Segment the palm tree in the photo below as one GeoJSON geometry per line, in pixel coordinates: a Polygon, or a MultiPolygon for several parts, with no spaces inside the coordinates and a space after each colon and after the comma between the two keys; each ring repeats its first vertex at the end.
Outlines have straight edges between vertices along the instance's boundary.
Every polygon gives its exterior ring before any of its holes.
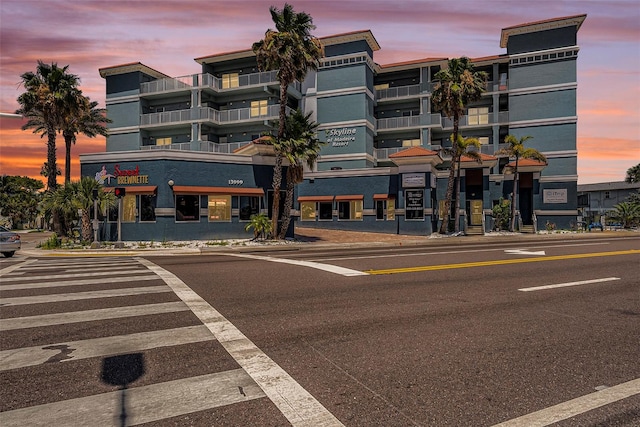
{"type": "MultiPolygon", "coordinates": [[[[451,141],[458,141],[460,116],[462,117],[468,104],[479,99],[485,90],[486,85],[487,73],[475,71],[470,59],[465,57],[450,59],[448,63],[448,68],[438,71],[434,77],[437,83],[432,94],[432,101],[435,110],[443,113],[449,118],[453,120],[453,136],[451,141]]],[[[455,176],[454,166],[460,159],[456,154],[457,150],[453,150],[449,175],[442,223],[439,232],[445,235],[449,223],[455,176]]]]}
{"type": "Polygon", "coordinates": [[[615,221],[618,221],[622,224],[623,228],[628,228],[640,222],[640,204],[636,204],[628,202],[621,202],[613,207],[615,210],[608,214],[610,218],[615,221]]]}
{"type": "MultiPolygon", "coordinates": [[[[450,151],[452,158],[457,157],[457,163],[455,164],[456,176],[456,194],[455,201],[456,199],[455,214],[455,227],[454,232],[459,232],[459,221],[460,199],[460,179],[461,159],[463,155],[479,162],[481,161],[481,156],[477,150],[479,150],[481,145],[478,139],[473,137],[463,138],[462,135],[458,134],[457,143],[453,143],[454,136],[451,134],[452,145],[452,149],[444,152],[450,151]]],[[[453,169],[454,164],[450,165],[453,169]]]]}
{"type": "MultiPolygon", "coordinates": [[[[287,101],[288,86],[297,80],[302,82],[309,69],[316,70],[318,60],[322,55],[323,49],[318,39],[312,36],[310,31],[315,29],[311,16],[303,12],[297,14],[290,4],[285,4],[283,9],[279,10],[273,6],[269,8],[272,19],[276,26],[276,30],[270,29],[266,31],[264,39],[254,43],[252,48],[256,55],[257,64],[260,71],[271,71],[276,70],[280,86],[279,105],[279,122],[277,140],[282,140],[284,135],[287,101]]],[[[272,215],[273,230],[274,236],[278,236],[278,227],[280,196],[280,191],[282,180],[282,154],[276,149],[273,181],[272,185],[274,193],[272,215]]]]}
{"type": "Polygon", "coordinates": [[[628,169],[626,173],[625,182],[630,183],[635,183],[640,182],[640,164],[638,164],[628,169]]]}
{"type": "Polygon", "coordinates": [[[253,229],[254,235],[254,241],[261,237],[266,238],[271,231],[272,224],[268,217],[264,214],[260,213],[261,214],[254,214],[250,216],[250,221],[245,227],[245,232],[253,229]]]}
{"type": "Polygon", "coordinates": [[[283,144],[283,156],[288,160],[289,166],[287,170],[287,183],[282,226],[278,237],[281,239],[285,237],[291,219],[290,212],[293,206],[294,191],[297,184],[303,181],[304,164],[306,163],[309,168],[313,169],[323,143],[317,137],[317,130],[318,124],[310,120],[312,113],[305,114],[297,110],[286,118],[285,129],[283,144]]]}
{"type": "Polygon", "coordinates": [[[79,93],[77,98],[73,99],[67,107],[70,112],[63,117],[62,132],[65,142],[65,183],[70,182],[71,170],[71,147],[76,141],[76,135],[81,133],[88,137],[92,138],[99,135],[107,137],[108,133],[105,124],[113,121],[105,116],[106,109],[96,108],[99,102],[93,101],[79,93]]]}
{"type": "Polygon", "coordinates": [[[504,142],[509,145],[507,147],[496,151],[495,155],[507,155],[511,158],[515,158],[514,177],[513,190],[511,204],[511,217],[510,230],[512,233],[515,229],[515,215],[517,200],[518,181],[519,177],[518,170],[518,164],[520,159],[534,159],[546,163],[546,157],[541,153],[535,149],[531,148],[525,148],[524,143],[533,137],[529,136],[524,136],[519,139],[513,135],[509,134],[505,138],[504,142]]]}
{"type": "Polygon", "coordinates": [[[68,73],[68,66],[58,67],[56,63],[48,64],[38,61],[36,72],[26,72],[21,75],[22,83],[26,91],[20,95],[17,100],[21,107],[15,113],[23,115],[28,121],[21,129],[34,129],[34,133],[39,133],[47,136],[47,186],[51,191],[57,187],[56,175],[56,132],[61,129],[61,122],[66,110],[65,105],[77,95],[79,79],[76,75],[68,73]]]}

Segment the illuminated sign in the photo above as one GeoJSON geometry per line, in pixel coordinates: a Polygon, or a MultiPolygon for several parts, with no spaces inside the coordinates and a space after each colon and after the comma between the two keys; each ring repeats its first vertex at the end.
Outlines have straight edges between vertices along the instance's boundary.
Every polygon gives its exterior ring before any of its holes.
{"type": "Polygon", "coordinates": [[[111,184],[111,178],[115,179],[117,185],[130,184],[148,184],[149,182],[148,175],[140,175],[139,165],[136,165],[135,169],[121,169],[120,165],[116,164],[114,167],[114,174],[109,174],[103,165],[101,170],[95,174],[95,180],[104,185],[106,180],[106,183],[111,184]]]}

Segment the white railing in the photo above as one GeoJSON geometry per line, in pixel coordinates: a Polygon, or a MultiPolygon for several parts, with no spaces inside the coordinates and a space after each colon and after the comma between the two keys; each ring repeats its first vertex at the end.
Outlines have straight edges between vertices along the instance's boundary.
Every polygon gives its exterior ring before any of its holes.
{"type": "MultiPolygon", "coordinates": [[[[265,109],[245,108],[220,111],[209,107],[200,107],[196,109],[170,111],[157,113],[143,114],[140,117],[140,126],[148,126],[184,124],[194,122],[211,122],[215,124],[226,124],[236,122],[243,122],[261,120],[271,120],[279,118],[279,104],[270,105],[265,109]]],[[[287,114],[290,114],[291,108],[287,107],[287,114]]]]}
{"type": "Polygon", "coordinates": [[[143,83],[140,86],[140,93],[144,94],[164,92],[179,90],[190,89],[193,83],[193,76],[183,76],[181,77],[161,79],[143,83]]]}
{"type": "Polygon", "coordinates": [[[142,150],[169,150],[190,151],[209,152],[213,153],[232,154],[239,148],[251,143],[250,141],[230,143],[218,143],[207,141],[198,141],[195,145],[191,142],[162,145],[148,145],[139,147],[142,150]]]}
{"type": "Polygon", "coordinates": [[[420,127],[420,116],[405,116],[403,117],[396,117],[381,119],[376,120],[376,125],[378,130],[393,129],[397,129],[413,127],[420,127]]]}
{"type": "Polygon", "coordinates": [[[375,149],[374,152],[374,158],[378,160],[384,160],[388,159],[390,155],[407,149],[411,147],[392,147],[390,148],[383,148],[375,149]]]}
{"type": "Polygon", "coordinates": [[[376,90],[376,100],[384,100],[401,98],[418,96],[421,92],[421,85],[411,85],[409,86],[404,86],[392,87],[384,89],[380,89],[376,90]]]}

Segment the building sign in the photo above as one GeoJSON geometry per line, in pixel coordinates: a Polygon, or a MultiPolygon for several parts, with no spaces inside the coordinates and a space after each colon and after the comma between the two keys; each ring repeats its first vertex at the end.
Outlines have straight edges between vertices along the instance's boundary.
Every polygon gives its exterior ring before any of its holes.
{"type": "Polygon", "coordinates": [[[567,189],[547,189],[543,191],[543,203],[550,204],[566,204],[568,200],[567,193],[567,189]]]}
{"type": "Polygon", "coordinates": [[[424,188],[426,183],[426,173],[413,173],[409,174],[402,174],[402,188],[420,187],[424,188]]]}
{"type": "Polygon", "coordinates": [[[333,147],[344,147],[348,146],[350,142],[355,142],[356,138],[357,128],[345,128],[339,128],[329,129],[325,130],[326,138],[326,142],[330,144],[333,147]]]}
{"type": "Polygon", "coordinates": [[[405,217],[407,220],[412,219],[424,219],[424,190],[411,190],[409,191],[405,191],[405,217]]]}
{"type": "Polygon", "coordinates": [[[105,181],[109,185],[114,178],[116,185],[137,184],[148,184],[149,182],[148,175],[141,175],[138,164],[134,169],[121,169],[119,164],[114,165],[114,173],[112,174],[108,173],[106,166],[103,165],[101,170],[95,174],[95,180],[99,183],[105,185],[105,181]]]}

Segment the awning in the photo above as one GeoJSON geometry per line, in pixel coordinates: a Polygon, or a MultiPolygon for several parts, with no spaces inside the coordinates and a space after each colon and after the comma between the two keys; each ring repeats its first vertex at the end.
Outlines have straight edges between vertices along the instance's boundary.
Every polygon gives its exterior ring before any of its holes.
{"type": "MultiPolygon", "coordinates": [[[[122,186],[125,190],[125,194],[155,194],[157,191],[157,186],[122,186]]],[[[113,192],[115,187],[103,187],[104,192],[113,192]]]]}
{"type": "Polygon", "coordinates": [[[376,200],[380,200],[395,199],[395,195],[383,194],[374,194],[373,199],[376,200]]]}
{"type": "Polygon", "coordinates": [[[365,196],[361,195],[337,195],[335,198],[336,201],[355,200],[363,200],[365,196]]]}
{"type": "Polygon", "coordinates": [[[194,194],[192,195],[220,194],[243,195],[260,196],[264,196],[264,190],[260,188],[232,187],[220,187],[198,186],[184,186],[176,185],[172,188],[175,194],[194,194]]]}
{"type": "Polygon", "coordinates": [[[334,197],[335,196],[299,196],[297,200],[300,202],[314,201],[321,202],[329,202],[333,201],[334,197]]]}

